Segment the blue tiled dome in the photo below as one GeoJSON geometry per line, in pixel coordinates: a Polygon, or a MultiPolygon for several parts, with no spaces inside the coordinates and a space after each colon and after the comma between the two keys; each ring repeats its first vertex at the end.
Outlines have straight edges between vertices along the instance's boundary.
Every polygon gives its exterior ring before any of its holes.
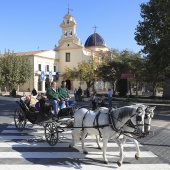
{"type": "Polygon", "coordinates": [[[85,43],[85,47],[94,46],[106,46],[104,39],[97,33],[93,33],[95,34],[90,35],[86,41],[85,43]]]}

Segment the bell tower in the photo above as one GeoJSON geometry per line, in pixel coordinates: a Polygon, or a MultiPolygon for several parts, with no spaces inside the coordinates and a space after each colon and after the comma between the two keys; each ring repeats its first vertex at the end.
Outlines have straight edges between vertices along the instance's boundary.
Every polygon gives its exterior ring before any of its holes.
{"type": "Polygon", "coordinates": [[[72,42],[78,44],[76,45],[80,45],[80,39],[77,37],[76,32],[76,26],[77,24],[74,18],[74,17],[69,14],[69,10],[68,9],[68,14],[65,15],[64,18],[63,22],[60,25],[60,26],[62,29],[62,35],[59,41],[58,40],[59,45],[61,45],[66,42],[72,42]]]}

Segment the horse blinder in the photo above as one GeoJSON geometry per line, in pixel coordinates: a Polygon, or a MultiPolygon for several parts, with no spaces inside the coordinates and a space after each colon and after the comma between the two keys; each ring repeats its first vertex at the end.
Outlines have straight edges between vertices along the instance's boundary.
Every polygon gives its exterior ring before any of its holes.
{"type": "Polygon", "coordinates": [[[140,116],[136,116],[136,121],[140,122],[141,120],[142,122],[142,117],[140,116]]]}

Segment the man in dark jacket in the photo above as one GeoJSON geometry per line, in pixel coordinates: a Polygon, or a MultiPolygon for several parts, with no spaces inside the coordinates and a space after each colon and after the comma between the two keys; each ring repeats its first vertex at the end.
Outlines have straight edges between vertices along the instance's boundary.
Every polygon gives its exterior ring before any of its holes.
{"type": "Polygon", "coordinates": [[[35,89],[34,87],[31,94],[34,96],[38,95],[37,94],[37,91],[35,89]]]}
{"type": "Polygon", "coordinates": [[[60,88],[59,89],[59,93],[61,98],[61,102],[60,107],[62,109],[64,108],[64,104],[63,106],[62,102],[65,101],[66,107],[70,106],[75,104],[75,101],[72,99],[70,99],[69,91],[66,87],[66,81],[62,81],[62,84],[60,88]]]}
{"type": "Polygon", "coordinates": [[[82,99],[82,90],[80,86],[77,93],[78,93],[78,100],[81,101],[82,99]]]}
{"type": "Polygon", "coordinates": [[[46,93],[47,97],[52,105],[53,105],[54,110],[54,114],[57,115],[58,113],[58,104],[60,101],[60,95],[57,88],[57,83],[56,82],[52,82],[50,87],[48,88],[46,93]]]}

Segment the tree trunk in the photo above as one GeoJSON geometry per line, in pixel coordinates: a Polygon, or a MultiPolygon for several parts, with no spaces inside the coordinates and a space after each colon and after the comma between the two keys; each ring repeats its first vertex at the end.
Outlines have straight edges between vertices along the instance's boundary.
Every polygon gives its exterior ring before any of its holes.
{"type": "Polygon", "coordinates": [[[115,86],[114,82],[112,83],[113,95],[115,95],[115,86]]]}
{"type": "Polygon", "coordinates": [[[115,96],[117,91],[118,86],[117,85],[118,79],[116,79],[115,82],[115,91],[114,89],[115,96]]]}
{"type": "Polygon", "coordinates": [[[86,82],[87,88],[90,88],[91,86],[91,82],[86,82]]]}
{"type": "Polygon", "coordinates": [[[136,80],[136,97],[138,97],[138,82],[136,80]]]}
{"type": "Polygon", "coordinates": [[[116,79],[113,83],[113,95],[116,95],[117,85],[117,81],[116,79]]]}
{"type": "Polygon", "coordinates": [[[153,87],[152,85],[153,89],[153,97],[156,97],[156,87],[157,87],[156,83],[153,83],[153,87]]]}
{"type": "Polygon", "coordinates": [[[131,85],[131,81],[129,81],[129,85],[130,93],[130,97],[132,94],[131,85]]]}
{"type": "Polygon", "coordinates": [[[95,90],[95,79],[93,79],[93,93],[95,90]]]}

